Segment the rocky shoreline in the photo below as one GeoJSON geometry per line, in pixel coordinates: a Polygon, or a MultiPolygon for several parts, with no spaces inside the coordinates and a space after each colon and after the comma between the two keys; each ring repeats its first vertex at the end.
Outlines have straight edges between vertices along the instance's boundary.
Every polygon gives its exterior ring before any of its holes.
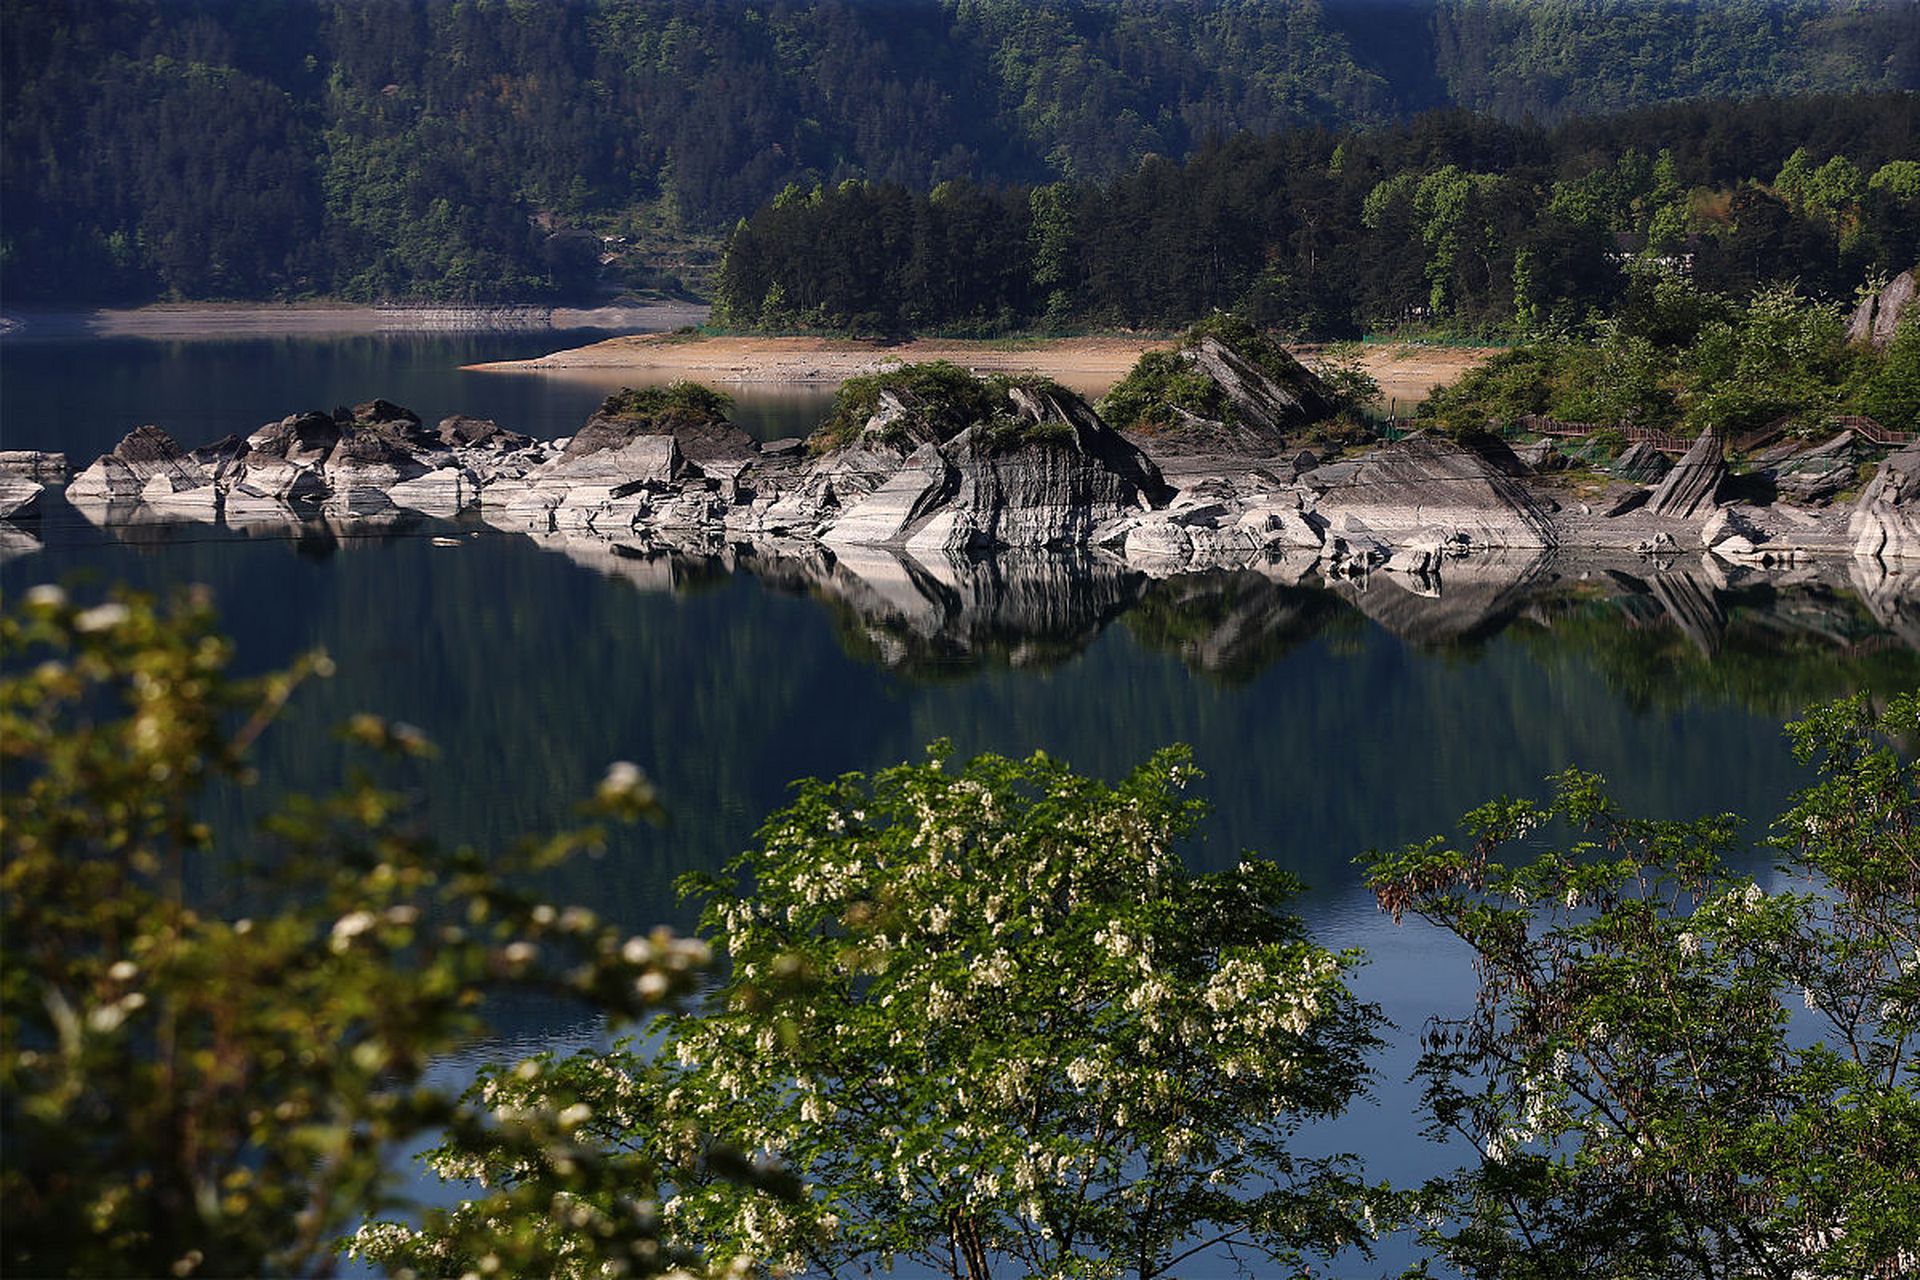
{"type": "MultiPolygon", "coordinates": [[[[1845,432],[1826,442],[1791,446],[1754,474],[1731,475],[1720,439],[1705,436],[1677,463],[1638,447],[1604,468],[1564,471],[1564,458],[1544,442],[1519,454],[1494,437],[1462,441],[1422,433],[1335,458],[1295,446],[1284,387],[1236,387],[1267,406],[1256,427],[1224,435],[1221,422],[1184,421],[1173,431],[1118,432],[1080,397],[1040,378],[980,382],[961,410],[901,387],[882,387],[859,420],[806,440],[755,441],[706,401],[674,402],[675,389],[614,396],[571,437],[540,442],[483,419],[449,418],[429,428],[408,410],[380,399],[333,413],[305,412],[188,451],[157,427],[140,427],[65,484],[65,501],[102,528],[181,520],[245,529],[296,527],[308,520],[379,521],[413,513],[640,554],[663,552],[709,556],[748,546],[790,555],[817,547],[846,562],[891,558],[926,566],[999,554],[1043,551],[1088,556],[1160,577],[1217,569],[1288,573],[1337,584],[1388,573],[1427,595],[1463,586],[1497,563],[1610,552],[1663,561],[1700,558],[1715,573],[1790,574],[1818,560],[1852,560],[1870,579],[1920,562],[1920,444],[1887,456],[1852,502],[1834,501],[1866,471],[1872,449],[1845,432]]],[[[29,521],[42,492],[65,473],[58,454],[0,454],[0,520],[29,521]]]]}

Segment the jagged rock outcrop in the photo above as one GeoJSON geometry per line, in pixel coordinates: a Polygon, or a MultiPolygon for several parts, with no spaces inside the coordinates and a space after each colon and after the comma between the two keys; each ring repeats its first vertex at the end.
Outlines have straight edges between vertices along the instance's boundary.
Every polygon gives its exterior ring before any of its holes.
{"type": "MultiPolygon", "coordinates": [[[[1136,447],[1113,431],[1077,396],[1056,387],[1015,385],[1006,389],[1013,420],[975,423],[944,442],[926,441],[901,460],[894,472],[865,493],[839,497],[844,506],[819,532],[830,544],[900,544],[925,554],[996,548],[1087,546],[1097,525],[1165,502],[1171,493],[1153,463],[1136,447]]],[[[816,472],[829,478],[848,476],[844,458],[823,458],[816,472]]],[[[864,443],[854,447],[864,466],[884,458],[887,447],[864,443]]]]}
{"type": "Polygon", "coordinates": [[[116,447],[74,478],[67,488],[67,498],[77,504],[136,502],[167,510],[204,510],[210,517],[217,509],[220,493],[208,472],[161,427],[149,425],[132,430],[116,447]]]}
{"type": "Polygon", "coordinates": [[[1854,556],[1884,561],[1920,560],[1920,443],[1908,446],[1888,457],[1858,499],[1850,517],[1848,529],[1854,556]]]}
{"type": "Polygon", "coordinates": [[[1128,433],[1153,455],[1174,458],[1194,454],[1223,454],[1259,458],[1280,458],[1286,451],[1290,434],[1330,416],[1335,410],[1334,399],[1318,376],[1284,351],[1274,348],[1264,356],[1266,368],[1210,333],[1191,341],[1172,356],[1212,381],[1224,406],[1217,419],[1175,406],[1171,409],[1172,421],[1156,428],[1142,428],[1128,433]]]}
{"type": "Polygon", "coordinates": [[[42,495],[48,485],[64,482],[67,477],[66,457],[63,453],[36,451],[0,451],[0,520],[30,517],[37,513],[42,495]]]}
{"type": "Polygon", "coordinates": [[[1319,378],[1298,361],[1280,352],[1286,361],[1284,383],[1210,334],[1180,355],[1221,388],[1239,421],[1251,429],[1277,437],[1330,415],[1334,407],[1332,398],[1319,378]]]}
{"type": "Polygon", "coordinates": [[[1756,459],[1773,479],[1777,493],[1794,501],[1809,504],[1823,504],[1854,484],[1858,473],[1858,464],[1866,455],[1866,449],[1851,430],[1844,430],[1809,448],[1796,441],[1772,450],[1756,459]]]}
{"type": "Polygon", "coordinates": [[[22,477],[43,484],[62,484],[68,480],[68,461],[65,453],[37,450],[0,450],[0,474],[22,477]]]}
{"type": "Polygon", "coordinates": [[[1676,519],[1690,519],[1711,509],[1720,486],[1727,473],[1722,436],[1716,431],[1706,431],[1701,435],[1654,490],[1646,505],[1647,512],[1653,515],[1676,519]]]}
{"type": "Polygon", "coordinates": [[[35,514],[46,486],[40,482],[27,476],[0,472],[0,520],[24,518],[35,514]]]}
{"type": "Polygon", "coordinates": [[[1638,442],[1628,446],[1613,462],[1609,468],[1614,475],[1633,484],[1642,485],[1656,485],[1672,471],[1674,465],[1663,453],[1650,444],[1638,442]]]}
{"type": "Polygon", "coordinates": [[[1913,269],[1901,273],[1880,290],[1862,300],[1849,319],[1846,334],[1848,342],[1861,343],[1884,349],[1891,340],[1900,322],[1915,305],[1915,298],[1920,289],[1913,269]]]}
{"type": "Polygon", "coordinates": [[[1514,451],[1517,458],[1532,472],[1543,474],[1566,470],[1571,464],[1571,459],[1557,449],[1551,440],[1542,439],[1526,445],[1514,451]]]}
{"type": "Polygon", "coordinates": [[[1493,547],[1549,547],[1558,542],[1550,519],[1529,491],[1473,448],[1422,433],[1381,448],[1364,459],[1351,475],[1323,494],[1316,509],[1338,529],[1358,527],[1386,538],[1431,530],[1452,545],[1478,550],[1493,547]]]}

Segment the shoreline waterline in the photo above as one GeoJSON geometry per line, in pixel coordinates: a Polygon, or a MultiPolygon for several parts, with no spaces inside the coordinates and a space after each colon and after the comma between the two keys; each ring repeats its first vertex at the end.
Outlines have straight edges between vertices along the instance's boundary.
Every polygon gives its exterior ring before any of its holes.
{"type": "Polygon", "coordinates": [[[11,310],[0,318],[0,333],[7,341],[86,338],[223,339],[254,337],[304,337],[425,333],[574,331],[588,329],[660,331],[704,323],[710,311],[705,304],[681,302],[575,307],[530,303],[487,305],[373,305],[321,302],[313,303],[166,303],[140,307],[67,310],[11,310]]]}

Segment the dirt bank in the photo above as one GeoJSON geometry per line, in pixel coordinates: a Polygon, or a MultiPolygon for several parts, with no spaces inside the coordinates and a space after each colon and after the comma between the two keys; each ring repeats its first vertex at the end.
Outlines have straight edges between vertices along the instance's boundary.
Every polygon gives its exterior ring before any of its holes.
{"type": "MultiPolygon", "coordinates": [[[[669,333],[618,337],[534,359],[486,363],[467,367],[481,371],[567,374],[619,372],[643,383],[685,378],[720,383],[836,383],[877,370],[887,363],[945,360],[979,372],[1041,373],[1085,395],[1101,395],[1133,366],[1144,351],[1172,348],[1176,339],[1119,336],[991,341],[920,339],[893,344],[811,337],[697,337],[669,333]]],[[[1397,400],[1403,409],[1436,386],[1449,383],[1488,357],[1492,349],[1381,344],[1365,347],[1362,360],[1383,387],[1383,406],[1397,400]]],[[[1310,360],[1319,349],[1303,346],[1299,354],[1310,360]]]]}

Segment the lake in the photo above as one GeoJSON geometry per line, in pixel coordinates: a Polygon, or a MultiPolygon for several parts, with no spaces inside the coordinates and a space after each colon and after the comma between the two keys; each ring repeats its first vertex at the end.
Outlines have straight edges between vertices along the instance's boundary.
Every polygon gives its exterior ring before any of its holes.
{"type": "MultiPolygon", "coordinates": [[[[1472,977],[1459,953],[1417,922],[1396,928],[1375,910],[1351,863],[1356,854],[1449,831],[1464,811],[1499,794],[1541,794],[1545,776],[1574,764],[1604,773],[1630,810],[1675,819],[1734,809],[1763,819],[1801,779],[1778,726],[1810,701],[1868,687],[1880,693],[1920,684],[1920,660],[1884,605],[1858,595],[1841,574],[1809,574],[1799,585],[1725,583],[1690,571],[1659,577],[1633,563],[1602,570],[1533,565],[1430,601],[1390,583],[1336,593],[1251,572],[1154,580],[1090,560],[1027,560],[946,568],[925,582],[889,566],[755,555],[651,558],[458,525],[459,546],[435,545],[443,525],[248,538],[193,526],[100,533],[56,507],[0,567],[6,599],[42,580],[211,585],[248,670],[266,670],[315,645],[334,655],[339,675],[306,691],[260,755],[274,786],[324,789],[343,774],[345,752],[326,729],[363,708],[420,725],[442,748],[410,781],[447,837],[486,843],[563,821],[612,759],[634,759],[657,781],[674,817],[669,828],[626,836],[605,860],[564,872],[553,893],[593,904],[629,924],[691,923],[670,892],[673,877],[737,853],[796,777],[885,767],[946,738],[959,753],[1047,751],[1086,772],[1115,777],[1170,742],[1192,744],[1215,816],[1187,857],[1198,867],[1230,866],[1246,848],[1271,856],[1309,883],[1301,907],[1319,941],[1369,953],[1357,986],[1397,1023],[1372,1101],[1310,1138],[1362,1153],[1372,1173],[1403,1185],[1450,1165],[1451,1155],[1422,1141],[1407,1075],[1423,1018],[1468,1002],[1472,977]]],[[[0,447],[66,449],[78,469],[135,425],[158,422],[190,446],[300,410],[386,397],[430,420],[462,412],[543,437],[571,433],[609,387],[458,370],[463,363],[531,356],[584,338],[549,334],[184,342],[9,340],[0,346],[0,447]]],[[[498,1036],[446,1069],[599,1034],[568,1008],[521,1001],[497,1009],[498,1036]]],[[[738,418],[761,438],[804,433],[825,410],[827,392],[766,388],[736,392],[738,418]]],[[[257,815],[257,799],[220,798],[220,828],[235,831],[257,815]]]]}

